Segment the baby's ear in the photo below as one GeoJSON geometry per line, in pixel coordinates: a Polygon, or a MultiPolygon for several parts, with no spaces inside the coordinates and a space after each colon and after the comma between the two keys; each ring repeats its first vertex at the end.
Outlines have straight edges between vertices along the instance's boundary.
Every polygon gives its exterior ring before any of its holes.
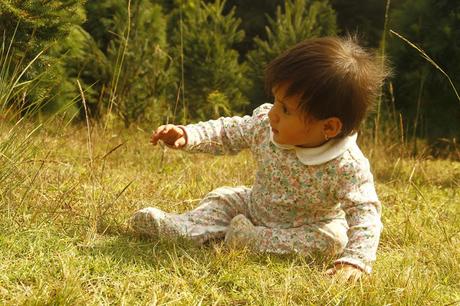
{"type": "Polygon", "coordinates": [[[323,126],[325,137],[326,135],[329,139],[334,137],[341,133],[342,127],[342,123],[340,119],[336,117],[331,117],[326,119],[322,122],[324,122],[323,126]]]}

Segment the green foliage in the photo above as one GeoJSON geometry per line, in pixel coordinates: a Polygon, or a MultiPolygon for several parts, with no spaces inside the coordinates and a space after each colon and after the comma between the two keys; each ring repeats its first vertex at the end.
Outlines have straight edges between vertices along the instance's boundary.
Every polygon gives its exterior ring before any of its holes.
{"type": "Polygon", "coordinates": [[[12,67],[21,70],[41,52],[45,51],[24,74],[24,80],[32,80],[40,76],[40,86],[36,86],[29,92],[25,93],[22,105],[25,106],[35,104],[37,100],[44,101],[50,100],[59,90],[62,79],[63,65],[60,55],[55,52],[48,52],[53,48],[60,45],[75,25],[81,24],[85,18],[85,12],[83,8],[84,0],[56,1],[42,1],[0,1],[0,28],[5,30],[7,40],[12,38],[15,27],[19,25],[15,35],[11,53],[12,59],[12,67]]]}
{"type": "Polygon", "coordinates": [[[207,101],[207,106],[205,109],[201,109],[199,113],[200,117],[210,116],[216,118],[223,114],[230,115],[231,113],[231,107],[230,102],[226,96],[218,91],[214,91],[208,94],[207,101]]]}
{"type": "MultiPolygon", "coordinates": [[[[108,56],[108,50],[111,45],[113,50],[117,47],[122,51],[125,38],[125,34],[128,16],[127,9],[127,1],[119,0],[103,0],[99,1],[90,1],[86,2],[85,9],[87,12],[87,21],[81,26],[88,34],[88,39],[85,44],[86,52],[89,56],[73,61],[80,69],[78,69],[84,91],[85,89],[86,100],[90,116],[97,118],[101,117],[103,109],[110,103],[110,99],[115,97],[111,83],[115,78],[114,74],[116,69],[120,70],[120,63],[117,64],[117,58],[111,60],[108,56]],[[116,20],[122,22],[121,26],[116,24],[116,20]]],[[[79,105],[80,118],[83,119],[85,115],[83,105],[79,105]]]]}
{"type": "Polygon", "coordinates": [[[301,41],[308,38],[331,35],[336,34],[337,30],[335,13],[327,1],[319,1],[289,0],[285,2],[284,9],[278,7],[276,13],[276,19],[268,18],[268,26],[266,27],[267,39],[263,40],[259,38],[255,39],[256,48],[248,54],[248,61],[251,68],[250,73],[250,78],[255,80],[255,86],[250,91],[251,103],[255,106],[265,102],[266,98],[263,86],[263,70],[268,63],[288,48],[301,41]]]}
{"type": "MultiPolygon", "coordinates": [[[[77,80],[82,84],[91,115],[98,116],[104,104],[110,104],[127,124],[141,118],[147,107],[154,104],[162,94],[167,84],[168,74],[167,65],[169,61],[165,51],[166,43],[165,33],[166,23],[161,11],[161,7],[146,0],[134,2],[130,11],[131,15],[128,19],[128,7],[125,0],[90,1],[84,8],[84,1],[55,1],[42,4],[33,1],[1,2],[1,15],[0,24],[7,29],[14,29],[14,25],[19,22],[19,28],[13,48],[16,55],[12,57],[29,59],[46,47],[46,51],[28,71],[26,77],[32,79],[42,75],[40,86],[35,87],[33,93],[26,93],[31,101],[48,100],[45,109],[51,113],[66,107],[84,116],[77,80]],[[83,29],[80,25],[84,22],[86,10],[90,19],[83,29]],[[93,32],[87,33],[88,27],[93,32]]],[[[11,67],[21,66],[21,62],[17,61],[11,67]]]]}
{"type": "Polygon", "coordinates": [[[90,35],[86,40],[85,55],[92,54],[89,58],[82,58],[73,62],[78,64],[79,74],[86,84],[85,90],[89,95],[87,101],[92,114],[98,116],[103,106],[115,111],[123,121],[126,126],[137,120],[143,119],[148,108],[154,107],[163,96],[169,82],[169,58],[166,52],[166,21],[160,6],[147,0],[133,1],[130,8],[125,0],[105,0],[94,2],[88,2],[86,6],[88,13],[88,20],[83,27],[89,31],[90,35]]]}
{"type": "Polygon", "coordinates": [[[235,15],[241,19],[241,28],[245,31],[245,36],[240,43],[236,44],[236,49],[240,52],[240,57],[244,57],[250,50],[255,49],[254,37],[258,36],[262,39],[266,39],[266,34],[265,29],[267,16],[274,17],[276,12],[276,7],[283,4],[285,2],[281,0],[248,1],[246,0],[229,0],[225,2],[225,8],[224,13],[234,8],[235,8],[235,15]]]}
{"type": "Polygon", "coordinates": [[[114,68],[110,85],[111,89],[111,98],[109,103],[114,103],[119,114],[122,118],[126,126],[131,122],[142,118],[147,108],[154,105],[164,94],[169,81],[168,69],[170,61],[166,50],[166,21],[162,13],[161,7],[146,0],[133,2],[129,13],[126,5],[122,10],[117,12],[113,18],[115,25],[114,31],[119,34],[110,42],[107,53],[109,61],[114,68]],[[130,12],[130,18],[127,17],[130,12]]]}
{"type": "MultiPolygon", "coordinates": [[[[127,125],[134,121],[154,119],[185,122],[189,119],[201,119],[247,111],[266,101],[267,97],[263,87],[263,70],[267,63],[293,44],[310,37],[357,31],[364,44],[376,47],[382,36],[385,1],[305,0],[279,1],[208,0],[174,1],[132,0],[129,14],[127,0],[102,0],[98,1],[70,0],[66,1],[0,0],[0,29],[4,30],[5,42],[9,42],[17,26],[15,37],[7,62],[2,63],[3,82],[0,89],[4,105],[26,107],[41,105],[43,110],[55,112],[66,107],[73,114],[84,116],[77,80],[81,83],[91,117],[98,118],[109,110],[127,125]],[[11,76],[23,72],[20,83],[12,86],[11,76]]],[[[428,137],[432,140],[442,137],[457,137],[460,129],[460,109],[450,86],[444,77],[415,51],[400,40],[387,35],[388,54],[396,69],[393,85],[396,110],[402,111],[405,135],[428,137]]],[[[460,54],[460,6],[457,1],[439,0],[391,1],[390,27],[423,48],[450,75],[456,86],[460,87],[457,74],[460,64],[454,61],[460,54]]],[[[397,117],[392,104],[391,115],[397,117]]]]}
{"type": "MultiPolygon", "coordinates": [[[[339,27],[339,31],[344,34],[348,33],[357,34],[360,38],[360,43],[374,48],[378,48],[381,38],[385,20],[385,7],[387,0],[357,0],[353,1],[345,0],[330,0],[332,6],[337,13],[337,22],[339,27]]],[[[393,4],[400,1],[392,1],[393,4]]]]}
{"type": "MultiPolygon", "coordinates": [[[[7,41],[4,33],[0,47],[0,186],[4,187],[0,193],[3,194],[14,189],[24,182],[17,177],[21,175],[20,167],[33,155],[34,149],[34,140],[31,138],[40,127],[28,124],[26,120],[35,115],[41,108],[43,101],[36,100],[29,104],[25,105],[28,92],[34,89],[41,80],[39,76],[34,79],[25,80],[24,76],[37,59],[40,53],[28,63],[24,62],[24,67],[15,64],[14,59],[18,60],[12,48],[15,39],[14,35],[17,29],[16,28],[9,42],[7,41]]],[[[22,62],[25,58],[21,57],[18,61],[22,62]]]]}
{"type": "MultiPolygon", "coordinates": [[[[86,22],[83,24],[83,28],[89,33],[97,43],[100,50],[105,54],[107,52],[110,43],[113,39],[115,35],[120,34],[115,32],[114,30],[117,26],[114,16],[118,15],[122,12],[125,12],[125,18],[121,20],[125,25],[127,16],[126,11],[128,1],[118,0],[101,0],[97,1],[86,1],[85,8],[88,13],[86,22]]],[[[121,30],[124,31],[123,27],[121,30]]]]}
{"type": "Polygon", "coordinates": [[[71,113],[75,115],[81,115],[83,107],[81,104],[81,93],[77,84],[78,79],[84,90],[84,95],[86,99],[90,104],[90,113],[94,115],[97,114],[97,108],[95,103],[98,99],[99,95],[99,87],[93,86],[101,80],[107,79],[110,66],[104,54],[100,51],[91,35],[84,30],[81,26],[76,25],[70,31],[68,35],[60,44],[53,46],[49,53],[60,59],[61,64],[55,67],[55,72],[59,77],[59,85],[54,91],[52,101],[47,108],[47,111],[52,113],[57,111],[63,106],[71,113]]]}
{"type": "Polygon", "coordinates": [[[23,104],[21,102],[28,91],[32,82],[25,82],[22,80],[23,76],[27,71],[30,66],[35,60],[34,60],[22,70],[13,59],[15,55],[12,46],[14,39],[16,28],[10,41],[7,41],[5,35],[3,35],[0,50],[0,119],[12,118],[16,119],[17,117],[23,110],[17,106],[23,104]]]}
{"type": "Polygon", "coordinates": [[[19,21],[20,27],[15,36],[15,45],[19,51],[35,54],[39,52],[50,44],[64,39],[75,24],[79,24],[85,20],[85,12],[83,9],[84,0],[48,1],[20,0],[11,0],[13,1],[2,0],[0,3],[0,29],[14,29],[19,21]]]}
{"type": "MultiPolygon", "coordinates": [[[[396,106],[403,112],[406,124],[416,135],[429,138],[433,141],[440,137],[458,137],[460,128],[460,110],[459,103],[446,78],[428,62],[421,57],[419,53],[395,36],[390,36],[389,47],[389,52],[396,71],[394,83],[394,90],[396,106]]],[[[390,28],[399,33],[426,51],[428,55],[450,75],[456,87],[460,89],[460,62],[452,59],[460,58],[460,2],[443,0],[429,0],[411,1],[407,0],[396,4],[390,18],[390,28]]]]}
{"type": "MultiPolygon", "coordinates": [[[[237,43],[241,42],[245,33],[239,29],[240,20],[235,17],[233,9],[227,15],[223,15],[224,2],[219,0],[208,4],[192,1],[188,2],[174,12],[171,21],[171,26],[174,27],[171,44],[176,74],[177,83],[181,83],[183,77],[185,92],[185,104],[189,115],[182,114],[183,120],[187,117],[198,119],[209,118],[209,114],[214,114],[215,107],[209,104],[207,99],[210,93],[217,90],[220,94],[225,96],[224,100],[231,101],[231,112],[240,112],[247,103],[247,99],[243,96],[242,91],[247,87],[249,82],[245,77],[246,66],[238,62],[239,53],[232,47],[237,43]]],[[[221,115],[229,114],[225,112],[221,115]]]]}

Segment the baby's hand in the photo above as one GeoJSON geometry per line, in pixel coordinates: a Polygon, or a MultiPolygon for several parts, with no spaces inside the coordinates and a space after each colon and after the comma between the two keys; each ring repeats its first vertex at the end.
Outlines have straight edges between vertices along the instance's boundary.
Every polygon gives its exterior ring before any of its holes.
{"type": "Polygon", "coordinates": [[[157,128],[153,133],[150,141],[153,145],[157,144],[160,139],[167,145],[173,148],[180,148],[184,146],[187,142],[186,135],[185,131],[181,128],[177,126],[170,124],[166,124],[168,125],[163,125],[157,128]]]}
{"type": "Polygon", "coordinates": [[[349,265],[344,263],[342,264],[338,264],[331,268],[326,271],[326,274],[333,277],[335,282],[342,283],[351,282],[355,282],[362,278],[363,274],[362,270],[359,269],[351,265],[349,265]]]}

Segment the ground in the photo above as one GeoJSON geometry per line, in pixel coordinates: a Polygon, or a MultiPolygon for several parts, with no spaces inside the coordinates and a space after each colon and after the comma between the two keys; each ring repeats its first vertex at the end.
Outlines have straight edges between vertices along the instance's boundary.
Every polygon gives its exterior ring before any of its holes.
{"type": "Polygon", "coordinates": [[[460,303],[460,163],[450,160],[437,160],[426,157],[412,158],[385,153],[386,147],[379,148],[379,155],[363,140],[363,151],[370,156],[378,193],[383,205],[384,229],[373,274],[357,284],[339,284],[323,274],[330,263],[315,259],[292,256],[254,255],[244,250],[230,252],[220,241],[199,247],[182,241],[160,241],[136,237],[126,229],[126,221],[135,210],[148,205],[175,212],[182,212],[196,206],[206,193],[219,186],[251,185],[254,174],[254,164],[249,151],[233,156],[216,157],[198,154],[193,155],[149,145],[149,131],[138,128],[105,130],[101,127],[93,127],[90,139],[85,126],[68,126],[63,122],[43,129],[28,138],[23,133],[9,139],[8,130],[2,129],[2,152],[20,152],[2,159],[0,182],[0,304],[52,305],[147,304],[175,304],[179,305],[208,304],[236,305],[257,304],[271,305],[312,304],[322,305],[355,304],[455,305],[460,303]],[[4,148],[9,143],[12,149],[4,148]]]}

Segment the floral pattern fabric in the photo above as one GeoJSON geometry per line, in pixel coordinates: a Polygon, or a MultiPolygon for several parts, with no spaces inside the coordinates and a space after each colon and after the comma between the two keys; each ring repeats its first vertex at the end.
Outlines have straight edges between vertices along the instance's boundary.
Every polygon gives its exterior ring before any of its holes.
{"type": "Polygon", "coordinates": [[[373,179],[368,160],[364,157],[355,142],[340,156],[318,165],[307,165],[299,160],[294,150],[283,149],[275,145],[270,139],[270,127],[267,114],[272,105],[264,104],[255,110],[252,116],[224,118],[183,126],[187,134],[186,151],[216,154],[234,154],[246,148],[251,149],[257,164],[257,170],[253,187],[220,188],[207,195],[196,209],[170,219],[189,226],[182,235],[202,242],[207,239],[224,237],[226,233],[233,237],[225,237],[226,241],[236,241],[247,242],[255,251],[278,253],[295,253],[308,254],[320,252],[326,255],[340,256],[334,263],[347,263],[357,266],[370,274],[372,263],[375,259],[382,225],[380,219],[381,205],[376,194],[373,179]],[[231,222],[236,215],[238,220],[231,222]]]}

